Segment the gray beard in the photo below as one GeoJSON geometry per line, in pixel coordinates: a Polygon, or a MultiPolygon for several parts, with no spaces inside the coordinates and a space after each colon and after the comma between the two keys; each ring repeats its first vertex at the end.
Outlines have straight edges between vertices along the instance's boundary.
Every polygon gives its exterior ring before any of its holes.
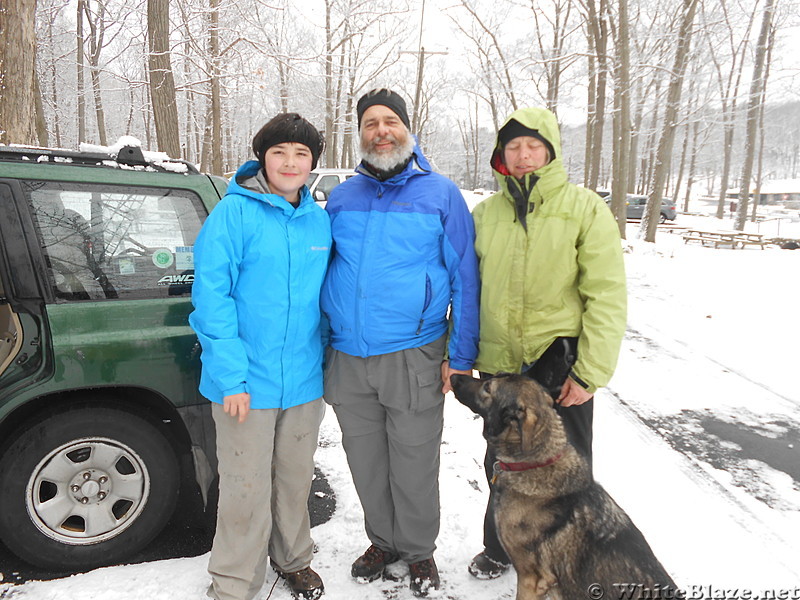
{"type": "Polygon", "coordinates": [[[389,171],[401,164],[405,163],[413,153],[415,143],[411,134],[406,134],[406,142],[394,148],[391,152],[379,153],[371,151],[362,140],[361,148],[362,159],[378,170],[383,171],[389,171]]]}

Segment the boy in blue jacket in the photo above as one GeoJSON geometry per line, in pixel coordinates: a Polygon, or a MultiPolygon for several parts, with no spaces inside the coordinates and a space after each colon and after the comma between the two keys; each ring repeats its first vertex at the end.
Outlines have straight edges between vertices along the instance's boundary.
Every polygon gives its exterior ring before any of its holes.
{"type": "Polygon", "coordinates": [[[252,600],[264,584],[269,561],[297,598],[316,599],[324,590],[320,576],[310,568],[313,547],[307,504],[312,479],[319,427],[324,414],[322,369],[323,347],[319,300],[331,246],[330,219],[311,197],[304,183],[322,151],[323,141],[315,127],[294,112],[275,116],[254,137],[252,147],[257,158],[240,166],[225,195],[207,219],[195,244],[195,279],[192,296],[195,309],[189,319],[203,347],[200,392],[211,401],[216,431],[220,482],[217,527],[209,562],[211,579],[208,596],[216,600],[252,600]]]}

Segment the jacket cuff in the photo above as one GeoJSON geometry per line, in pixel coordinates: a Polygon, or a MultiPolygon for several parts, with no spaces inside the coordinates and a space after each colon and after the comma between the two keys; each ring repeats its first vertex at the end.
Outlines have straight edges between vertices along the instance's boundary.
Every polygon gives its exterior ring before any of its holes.
{"type": "Polygon", "coordinates": [[[232,388],[227,389],[222,391],[222,398],[229,396],[242,393],[248,393],[247,382],[242,382],[242,383],[232,388]]]}
{"type": "MultiPolygon", "coordinates": [[[[449,359],[449,366],[451,369],[464,371],[473,369],[473,364],[471,363],[456,361],[449,359]]],[[[447,358],[444,360],[448,360],[447,358]]]]}
{"type": "Polygon", "coordinates": [[[593,395],[596,391],[598,387],[594,386],[580,378],[574,371],[575,370],[570,370],[569,377],[579,385],[593,395]]]}

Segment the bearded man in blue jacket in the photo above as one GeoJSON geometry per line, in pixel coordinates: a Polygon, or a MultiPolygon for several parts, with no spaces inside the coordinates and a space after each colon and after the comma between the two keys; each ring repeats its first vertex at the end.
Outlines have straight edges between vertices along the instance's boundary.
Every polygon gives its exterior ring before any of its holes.
{"type": "Polygon", "coordinates": [[[439,528],[439,450],[443,427],[444,393],[450,390],[449,378],[452,373],[470,373],[477,353],[478,331],[479,277],[475,253],[473,221],[461,193],[452,181],[434,172],[410,133],[405,102],[396,92],[378,88],[365,94],[357,103],[362,159],[356,175],[333,189],[327,204],[334,244],[331,262],[322,293],[322,306],[331,326],[331,343],[325,375],[325,400],[333,406],[342,429],[343,445],[364,512],[366,533],[372,545],[352,564],[352,576],[363,583],[383,576],[386,565],[402,560],[409,565],[411,592],[420,597],[441,585],[433,555],[439,528]]]}

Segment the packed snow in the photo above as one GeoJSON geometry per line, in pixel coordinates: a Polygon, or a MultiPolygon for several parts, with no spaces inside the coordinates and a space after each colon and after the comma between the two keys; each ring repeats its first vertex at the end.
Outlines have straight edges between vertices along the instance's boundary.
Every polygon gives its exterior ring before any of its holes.
{"type": "MultiPolygon", "coordinates": [[[[629,320],[618,369],[609,387],[597,393],[594,448],[596,477],[636,522],[667,569],[690,598],[800,598],[800,483],[788,473],[750,455],[750,451],[723,432],[745,430],[776,449],[775,456],[796,466],[800,462],[796,443],[800,429],[800,397],[795,388],[800,327],[797,307],[800,294],[800,250],[711,248],[683,242],[679,233],[659,232],[655,245],[638,240],[638,224],[630,223],[625,244],[629,292],[629,320]]],[[[493,581],[476,581],[466,571],[470,558],[481,549],[482,521],[488,491],[482,468],[484,448],[480,421],[450,396],[446,401],[441,474],[441,529],[435,556],[444,586],[430,597],[470,600],[511,599],[517,582],[513,572],[493,581]]],[[[335,416],[330,409],[324,420],[316,459],[336,494],[337,508],[330,521],[312,529],[318,549],[312,566],[322,575],[329,600],[413,598],[405,583],[356,584],[349,575],[350,563],[370,544],[363,531],[363,516],[350,477],[335,416]]],[[[0,585],[0,597],[42,600],[196,600],[206,597],[208,554],[195,557],[105,568],[59,580],[0,585]]],[[[800,218],[795,215],[746,227],[771,235],[800,238],[800,218]]],[[[678,215],[677,224],[714,230],[732,228],[731,221],[702,216],[678,215]]],[[[270,573],[259,599],[289,600],[289,591],[270,573]]]]}

